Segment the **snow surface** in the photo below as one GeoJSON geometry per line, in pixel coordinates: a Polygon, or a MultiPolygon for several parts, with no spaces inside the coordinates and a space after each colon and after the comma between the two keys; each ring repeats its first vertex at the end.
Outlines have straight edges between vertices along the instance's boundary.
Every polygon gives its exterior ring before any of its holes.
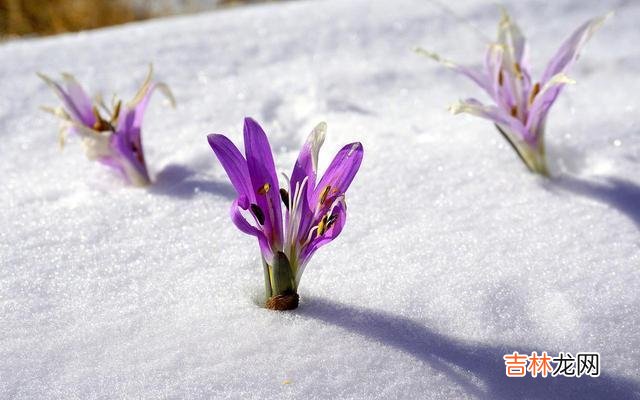
{"type": "Polygon", "coordinates": [[[333,1],[272,4],[148,22],[78,34],[0,44],[0,375],[0,398],[345,398],[640,399],[640,154],[639,129],[640,3],[634,1],[561,0],[552,2],[528,0],[506,4],[532,42],[532,62],[539,73],[562,39],[586,19],[616,8],[617,14],[596,34],[570,75],[579,83],[567,89],[554,108],[547,129],[557,179],[548,181],[529,174],[488,122],[468,116],[450,116],[445,108],[459,98],[482,95],[471,83],[412,51],[418,45],[463,62],[481,61],[485,43],[475,30],[493,38],[499,11],[492,2],[476,0],[452,5],[458,18],[432,1],[333,1]],[[256,117],[269,133],[280,170],[289,171],[302,141],[317,122],[327,120],[330,131],[320,159],[322,168],[342,144],[359,139],[365,146],[365,160],[349,194],[349,221],[340,238],[318,252],[302,277],[300,309],[289,313],[270,312],[258,306],[263,286],[257,243],[230,224],[228,209],[234,193],[206,141],[206,133],[228,133],[239,144],[244,115],[256,117]],[[126,187],[100,165],[87,162],[76,140],[61,152],[57,144],[57,121],[37,107],[57,104],[52,92],[34,74],[71,71],[92,90],[132,97],[152,60],[158,77],[171,85],[179,104],[175,111],[154,99],[146,116],[143,137],[156,184],[149,190],[126,187]],[[513,351],[599,351],[603,376],[596,378],[505,379],[502,354],[513,351]]]}

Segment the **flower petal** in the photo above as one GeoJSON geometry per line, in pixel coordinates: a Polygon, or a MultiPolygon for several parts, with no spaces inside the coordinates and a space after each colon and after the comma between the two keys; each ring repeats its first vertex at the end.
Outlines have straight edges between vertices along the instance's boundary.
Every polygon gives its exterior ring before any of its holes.
{"type": "Polygon", "coordinates": [[[290,198],[294,198],[297,185],[301,185],[305,177],[309,177],[306,186],[306,193],[312,193],[316,182],[318,158],[320,149],[325,139],[327,126],[325,122],[320,122],[309,135],[301,150],[293,169],[290,181],[290,188],[289,192],[290,198]]]}
{"type": "Polygon", "coordinates": [[[207,136],[208,142],[227,174],[238,195],[242,195],[247,196],[251,201],[254,197],[246,161],[236,146],[226,137],[220,134],[211,134],[207,136]]]}
{"type": "Polygon", "coordinates": [[[240,208],[247,210],[249,206],[249,199],[245,196],[239,196],[232,204],[230,210],[230,214],[232,221],[238,229],[247,234],[254,236],[258,239],[259,244],[262,255],[266,260],[273,260],[273,253],[268,240],[264,233],[259,229],[252,225],[245,219],[240,210],[240,208]]]}
{"type": "Polygon", "coordinates": [[[604,16],[594,18],[586,22],[582,25],[561,45],[559,49],[549,62],[542,76],[541,82],[542,86],[556,74],[566,71],[578,58],[582,48],[595,32],[613,13],[610,13],[604,16]]]}
{"type": "Polygon", "coordinates": [[[534,139],[525,128],[521,121],[509,115],[499,108],[495,106],[488,106],[483,104],[476,99],[470,98],[455,104],[450,107],[450,111],[454,114],[465,113],[471,114],[483,118],[491,120],[497,124],[509,127],[511,131],[521,135],[521,139],[528,142],[534,139]]]}
{"type": "Polygon", "coordinates": [[[321,247],[335,239],[341,232],[346,222],[346,203],[340,202],[334,209],[333,213],[337,218],[331,226],[323,235],[315,237],[302,251],[300,255],[300,266],[296,273],[296,282],[298,283],[306,265],[315,252],[321,247]]]}
{"type": "Polygon", "coordinates": [[[526,40],[517,24],[512,20],[505,8],[501,7],[502,18],[499,23],[498,36],[498,43],[504,47],[505,51],[504,59],[507,64],[511,65],[518,64],[521,68],[525,68],[526,59],[528,51],[528,46],[526,40]]]}
{"type": "Polygon", "coordinates": [[[135,118],[133,124],[138,127],[141,127],[143,116],[150,99],[151,95],[154,91],[156,89],[160,90],[170,102],[173,108],[175,105],[175,99],[168,86],[161,82],[152,82],[153,68],[150,64],[148,74],[139,90],[132,100],[127,104],[127,108],[135,110],[135,118]]]}
{"type": "Polygon", "coordinates": [[[116,131],[112,136],[112,146],[122,158],[122,165],[129,181],[134,184],[141,186],[150,183],[150,179],[148,173],[143,150],[140,131],[140,127],[135,125],[136,113],[134,109],[127,109],[120,115],[116,131]]]}
{"type": "Polygon", "coordinates": [[[548,80],[544,86],[534,99],[531,105],[526,126],[527,131],[532,132],[535,136],[540,127],[545,125],[543,123],[547,115],[548,111],[555,101],[560,93],[565,84],[574,84],[576,82],[569,78],[563,73],[558,73],[548,80]]]}
{"type": "Polygon", "coordinates": [[[490,94],[494,101],[502,107],[506,107],[506,105],[512,103],[513,95],[507,88],[505,85],[505,79],[502,70],[504,47],[497,44],[493,44],[488,47],[485,56],[485,68],[491,88],[490,94]]]}
{"type": "Polygon", "coordinates": [[[68,74],[61,74],[66,85],[66,89],[56,82],[44,74],[38,73],[38,76],[46,82],[51,87],[61,100],[67,113],[74,119],[80,122],[87,127],[93,127],[96,120],[92,110],[92,101],[72,75],[68,74]]]}
{"type": "Polygon", "coordinates": [[[282,241],[282,213],[280,203],[279,183],[277,177],[271,149],[266,135],[260,126],[251,118],[245,118],[244,129],[244,134],[245,152],[249,174],[257,205],[264,211],[265,217],[264,227],[268,238],[279,246],[282,241]]]}
{"type": "Polygon", "coordinates": [[[442,58],[437,54],[418,47],[415,52],[426,56],[457,72],[466,76],[486,91],[489,95],[493,96],[492,83],[482,72],[476,69],[459,65],[449,60],[442,58]]]}
{"type": "Polygon", "coordinates": [[[344,194],[354,178],[361,164],[364,150],[361,143],[356,142],[345,145],[336,155],[324,174],[316,188],[311,206],[315,206],[315,202],[319,200],[323,191],[329,185],[331,192],[338,194],[344,194]]]}

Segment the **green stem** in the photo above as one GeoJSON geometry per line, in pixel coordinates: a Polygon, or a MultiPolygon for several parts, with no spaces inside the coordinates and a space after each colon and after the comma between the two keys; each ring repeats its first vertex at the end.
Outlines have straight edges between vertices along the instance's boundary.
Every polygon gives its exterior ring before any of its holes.
{"type": "Polygon", "coordinates": [[[523,142],[519,142],[512,139],[513,138],[497,124],[495,126],[505,139],[510,145],[530,171],[536,173],[540,174],[546,177],[550,176],[546,161],[544,143],[542,137],[539,139],[535,148],[532,147],[523,142]]]}
{"type": "Polygon", "coordinates": [[[271,266],[264,260],[263,260],[265,284],[265,293],[267,299],[271,297],[286,294],[292,294],[296,292],[295,287],[295,278],[289,261],[285,254],[279,251],[275,254],[271,266]]]}
{"type": "Polygon", "coordinates": [[[271,282],[269,268],[270,270],[269,266],[264,258],[263,259],[263,266],[265,285],[265,294],[267,299],[271,297],[273,293],[271,282]]]}

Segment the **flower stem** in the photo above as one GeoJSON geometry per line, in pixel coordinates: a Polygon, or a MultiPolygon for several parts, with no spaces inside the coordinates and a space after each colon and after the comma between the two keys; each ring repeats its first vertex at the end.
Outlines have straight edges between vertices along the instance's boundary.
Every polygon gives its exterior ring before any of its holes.
{"type": "Polygon", "coordinates": [[[265,274],[265,292],[267,300],[266,305],[267,309],[280,310],[289,310],[297,308],[299,299],[295,289],[295,281],[289,260],[284,253],[279,251],[275,254],[271,266],[263,259],[263,263],[265,274]]]}
{"type": "Polygon", "coordinates": [[[524,142],[513,140],[511,136],[497,124],[495,125],[498,130],[511,146],[523,162],[531,172],[537,173],[546,177],[551,177],[546,162],[544,143],[542,138],[539,139],[536,147],[531,146],[524,142]]]}
{"type": "Polygon", "coordinates": [[[269,267],[265,259],[263,257],[263,267],[265,283],[265,294],[267,299],[271,297],[272,295],[272,289],[270,277],[269,267]]]}

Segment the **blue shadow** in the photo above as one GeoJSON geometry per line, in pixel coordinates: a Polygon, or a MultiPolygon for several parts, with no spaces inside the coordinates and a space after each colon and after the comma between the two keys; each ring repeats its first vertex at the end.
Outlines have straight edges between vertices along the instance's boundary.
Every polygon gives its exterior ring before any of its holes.
{"type": "MultiPolygon", "coordinates": [[[[414,320],[384,312],[365,308],[359,308],[323,299],[307,297],[308,302],[304,302],[299,310],[301,316],[315,319],[331,324],[387,346],[391,346],[412,356],[443,372],[466,391],[479,398],[488,399],[579,399],[583,400],[608,399],[640,399],[640,386],[639,382],[613,376],[603,372],[597,377],[566,378],[562,377],[533,378],[528,375],[524,378],[510,378],[506,376],[503,355],[516,351],[529,354],[533,351],[550,351],[550,349],[532,349],[522,346],[496,346],[461,341],[441,334],[414,320]]],[[[601,360],[602,364],[606,366],[606,360],[601,360]]]]}

